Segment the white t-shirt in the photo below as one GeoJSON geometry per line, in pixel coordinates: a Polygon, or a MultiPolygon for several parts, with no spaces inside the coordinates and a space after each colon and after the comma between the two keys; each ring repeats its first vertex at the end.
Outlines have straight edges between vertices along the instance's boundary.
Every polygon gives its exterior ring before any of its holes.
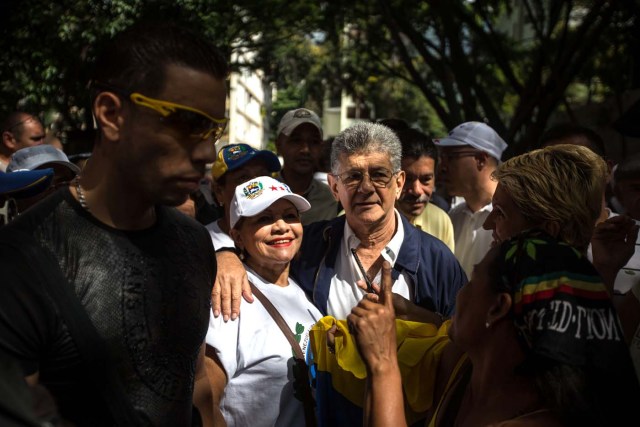
{"type": "Polygon", "coordinates": [[[212,240],[215,251],[224,247],[228,247],[235,248],[235,243],[231,237],[228,234],[221,230],[220,226],[218,224],[218,220],[206,225],[206,229],[208,230],[212,240]]]}
{"type": "MultiPolygon", "coordinates": [[[[360,242],[346,220],[345,222],[343,238],[337,256],[335,268],[336,273],[331,281],[327,306],[328,314],[338,319],[345,319],[351,313],[351,309],[358,304],[366,292],[356,285],[356,281],[364,279],[351,252],[351,248],[357,248],[360,242]]],[[[382,257],[393,266],[396,260],[404,239],[404,228],[398,211],[394,209],[397,223],[397,231],[381,253],[382,257]]],[[[401,295],[407,299],[411,300],[412,279],[403,273],[398,278],[393,286],[393,292],[401,295]]],[[[374,283],[381,283],[381,270],[374,279],[374,283]]]]}
{"type": "MultiPolygon", "coordinates": [[[[286,337],[258,299],[251,304],[241,301],[241,315],[234,321],[223,322],[222,316],[215,318],[211,314],[206,343],[214,348],[228,376],[228,381],[220,403],[220,408],[228,426],[305,426],[303,404],[292,395],[294,378],[292,370],[294,353],[286,337]]],[[[269,300],[281,314],[300,343],[303,354],[307,354],[310,328],[323,316],[308,299],[302,290],[290,277],[288,286],[282,287],[266,282],[245,265],[249,279],[269,300]]]]}
{"type": "Polygon", "coordinates": [[[487,230],[483,229],[483,225],[486,219],[492,210],[492,204],[490,203],[474,213],[470,210],[465,201],[449,211],[449,215],[453,224],[455,241],[455,249],[454,253],[460,264],[464,270],[468,278],[470,278],[474,265],[478,264],[486,254],[490,248],[493,241],[492,230],[487,230]]]}

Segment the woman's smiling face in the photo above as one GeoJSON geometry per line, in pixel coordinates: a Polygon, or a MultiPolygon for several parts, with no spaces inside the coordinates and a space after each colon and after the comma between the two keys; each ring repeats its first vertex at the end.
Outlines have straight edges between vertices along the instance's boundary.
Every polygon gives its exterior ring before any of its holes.
{"type": "Polygon", "coordinates": [[[285,199],[279,199],[262,212],[254,216],[241,219],[237,232],[236,243],[247,252],[248,257],[246,263],[253,267],[257,266],[266,267],[287,264],[293,259],[300,247],[303,233],[303,229],[297,208],[289,201],[285,199]]]}

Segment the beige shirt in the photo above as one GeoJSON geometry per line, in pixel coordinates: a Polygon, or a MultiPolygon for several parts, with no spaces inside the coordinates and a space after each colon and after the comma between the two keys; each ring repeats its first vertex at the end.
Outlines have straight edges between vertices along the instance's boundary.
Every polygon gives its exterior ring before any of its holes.
{"type": "Polygon", "coordinates": [[[427,203],[426,207],[420,215],[414,218],[412,224],[423,231],[443,241],[454,253],[455,249],[454,232],[451,220],[448,214],[443,210],[437,206],[431,203],[427,203]]]}

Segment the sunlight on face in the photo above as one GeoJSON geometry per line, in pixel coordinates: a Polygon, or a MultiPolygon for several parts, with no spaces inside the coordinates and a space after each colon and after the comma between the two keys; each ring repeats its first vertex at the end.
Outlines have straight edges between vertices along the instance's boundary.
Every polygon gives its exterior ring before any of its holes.
{"type": "Polygon", "coordinates": [[[281,198],[259,214],[247,218],[243,218],[236,233],[236,242],[248,253],[247,264],[257,271],[264,269],[277,269],[289,263],[300,249],[303,231],[299,213],[295,206],[289,201],[281,198]]]}
{"type": "Polygon", "coordinates": [[[534,225],[525,217],[517,206],[506,188],[499,184],[498,185],[492,199],[493,209],[483,224],[483,228],[489,230],[493,230],[494,244],[498,244],[531,227],[534,225]]]}
{"type": "Polygon", "coordinates": [[[339,159],[339,175],[344,173],[355,172],[366,174],[360,184],[353,186],[345,185],[341,178],[330,177],[330,185],[335,197],[340,201],[344,209],[348,221],[351,226],[379,224],[392,219],[394,212],[394,206],[404,184],[405,175],[403,171],[394,173],[388,154],[377,152],[363,154],[359,153],[348,155],[342,155],[339,159]],[[393,175],[387,185],[382,187],[374,185],[371,180],[371,176],[381,172],[393,175]]]}
{"type": "Polygon", "coordinates": [[[435,185],[435,160],[427,156],[422,156],[418,158],[407,157],[402,159],[402,169],[405,173],[405,182],[400,197],[396,203],[396,207],[409,218],[413,218],[422,214],[433,193],[435,185]]]}

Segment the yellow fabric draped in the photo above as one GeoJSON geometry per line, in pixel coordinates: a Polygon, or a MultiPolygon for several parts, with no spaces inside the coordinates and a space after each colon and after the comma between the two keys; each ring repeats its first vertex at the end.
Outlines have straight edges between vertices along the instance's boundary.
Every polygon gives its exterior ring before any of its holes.
{"type": "MultiPolygon", "coordinates": [[[[449,342],[447,333],[450,321],[446,322],[439,328],[432,324],[421,323],[401,320],[396,320],[398,359],[406,402],[411,410],[416,413],[423,413],[432,407],[437,366],[444,349],[449,342]]],[[[366,368],[357,350],[355,339],[349,333],[346,320],[337,320],[330,316],[325,316],[310,331],[311,347],[318,370],[330,373],[334,389],[355,404],[362,407],[364,403],[364,393],[366,377],[366,368]],[[334,324],[338,325],[335,335],[335,353],[331,353],[327,345],[326,333],[334,324]]]]}

